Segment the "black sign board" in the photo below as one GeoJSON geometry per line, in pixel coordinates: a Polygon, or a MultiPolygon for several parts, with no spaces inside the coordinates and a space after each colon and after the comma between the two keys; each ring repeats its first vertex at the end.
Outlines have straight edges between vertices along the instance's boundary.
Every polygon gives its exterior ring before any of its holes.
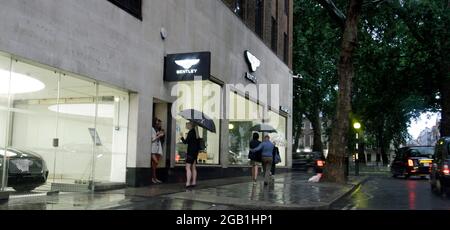
{"type": "Polygon", "coordinates": [[[253,75],[247,72],[246,74],[245,72],[245,78],[252,82],[252,83],[257,84],[257,82],[258,82],[256,77],[253,75]]]}
{"type": "Polygon", "coordinates": [[[165,61],[164,80],[169,82],[186,81],[190,81],[198,79],[206,80],[210,80],[211,58],[211,52],[198,52],[195,53],[171,54],[166,56],[165,61]]]}

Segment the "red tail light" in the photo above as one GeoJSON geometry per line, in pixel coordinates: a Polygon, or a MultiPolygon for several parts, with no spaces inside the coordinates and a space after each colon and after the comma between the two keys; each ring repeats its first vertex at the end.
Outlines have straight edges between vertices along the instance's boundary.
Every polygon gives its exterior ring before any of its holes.
{"type": "Polygon", "coordinates": [[[448,165],[447,164],[443,166],[443,171],[444,175],[450,175],[450,170],[448,165]]]}
{"type": "Polygon", "coordinates": [[[413,167],[414,165],[414,163],[412,159],[409,159],[408,161],[408,165],[409,167],[413,167]]]}
{"type": "Polygon", "coordinates": [[[319,167],[323,167],[325,163],[325,162],[321,160],[318,160],[317,163],[318,168],[319,167]]]}

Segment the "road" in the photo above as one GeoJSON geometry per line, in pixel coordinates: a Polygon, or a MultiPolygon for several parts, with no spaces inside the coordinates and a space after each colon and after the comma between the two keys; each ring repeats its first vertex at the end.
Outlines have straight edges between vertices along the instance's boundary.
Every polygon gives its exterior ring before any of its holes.
{"type": "Polygon", "coordinates": [[[393,178],[388,175],[377,175],[373,176],[370,176],[367,182],[365,183],[351,195],[341,200],[333,205],[332,209],[345,210],[450,210],[450,198],[441,197],[431,192],[429,181],[428,179],[412,178],[407,180],[402,178],[393,178]]]}

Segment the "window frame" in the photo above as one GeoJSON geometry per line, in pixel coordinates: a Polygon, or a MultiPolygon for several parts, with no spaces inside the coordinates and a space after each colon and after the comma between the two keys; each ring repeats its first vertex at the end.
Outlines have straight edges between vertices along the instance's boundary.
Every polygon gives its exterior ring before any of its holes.
{"type": "Polygon", "coordinates": [[[255,31],[258,36],[262,39],[264,36],[264,0],[256,0],[255,3],[255,31]]]}
{"type": "Polygon", "coordinates": [[[289,62],[289,38],[286,32],[282,35],[284,35],[284,55],[283,59],[284,57],[284,61],[287,65],[289,62]]]}
{"type": "Polygon", "coordinates": [[[290,5],[290,1],[289,0],[285,0],[284,3],[285,4],[284,11],[285,15],[289,16],[289,12],[290,14],[289,10],[290,6],[288,5],[290,5]]]}
{"type": "Polygon", "coordinates": [[[271,49],[275,52],[273,53],[278,53],[278,22],[276,18],[275,17],[271,17],[272,31],[271,32],[271,49]]]}

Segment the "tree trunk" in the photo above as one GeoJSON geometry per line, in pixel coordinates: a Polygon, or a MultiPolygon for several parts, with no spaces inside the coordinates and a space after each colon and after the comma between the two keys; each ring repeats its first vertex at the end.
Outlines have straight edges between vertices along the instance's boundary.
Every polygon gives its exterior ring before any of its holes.
{"type": "Polygon", "coordinates": [[[378,127],[378,133],[376,137],[377,145],[377,152],[376,161],[377,165],[379,164],[380,160],[380,156],[382,155],[383,149],[383,127],[378,127]]]}
{"type": "Polygon", "coordinates": [[[386,151],[387,149],[384,144],[381,149],[381,155],[383,166],[387,166],[388,164],[388,160],[387,151],[386,151]]]}
{"type": "Polygon", "coordinates": [[[387,140],[386,139],[384,135],[384,123],[383,121],[383,126],[379,127],[377,137],[377,145],[378,150],[377,155],[377,165],[378,165],[382,162],[384,166],[387,166],[388,162],[387,149],[389,149],[389,143],[386,143],[387,140]]]}
{"type": "MultiPolygon", "coordinates": [[[[362,164],[366,164],[367,160],[366,161],[365,148],[365,144],[363,140],[361,140],[359,141],[358,158],[358,162],[362,164]]],[[[364,137],[361,134],[360,138],[364,137]]]]}
{"type": "Polygon", "coordinates": [[[301,132],[302,134],[302,128],[301,130],[302,123],[299,123],[298,127],[295,129],[294,138],[293,152],[296,152],[299,147],[301,132]]]}
{"type": "Polygon", "coordinates": [[[352,80],[355,73],[353,63],[353,58],[354,52],[357,46],[357,38],[359,17],[361,12],[362,4],[363,0],[350,0],[343,38],[341,48],[340,60],[338,65],[339,87],[339,93],[337,103],[337,109],[336,118],[333,127],[329,152],[326,166],[324,172],[324,181],[342,183],[346,183],[348,177],[345,175],[346,165],[345,160],[347,156],[346,150],[349,127],[349,117],[351,110],[351,98],[352,80]]]}
{"type": "Polygon", "coordinates": [[[314,140],[313,147],[313,151],[318,152],[323,152],[322,134],[322,130],[320,117],[320,113],[319,109],[315,109],[313,113],[313,117],[311,117],[310,121],[311,121],[313,129],[313,136],[314,140]]]}

